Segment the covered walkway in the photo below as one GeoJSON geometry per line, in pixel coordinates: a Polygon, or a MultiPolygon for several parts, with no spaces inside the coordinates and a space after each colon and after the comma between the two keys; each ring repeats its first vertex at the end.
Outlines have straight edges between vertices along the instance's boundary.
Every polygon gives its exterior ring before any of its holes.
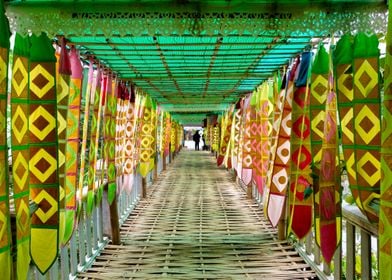
{"type": "Polygon", "coordinates": [[[122,246],[108,245],[90,269],[85,273],[80,274],[80,279],[285,279],[308,279],[315,277],[314,273],[287,241],[278,241],[276,231],[264,219],[262,211],[254,201],[247,199],[245,193],[237,185],[225,169],[217,168],[215,158],[208,152],[183,151],[151,187],[146,199],[142,200],[121,228],[121,236],[122,246]]]}

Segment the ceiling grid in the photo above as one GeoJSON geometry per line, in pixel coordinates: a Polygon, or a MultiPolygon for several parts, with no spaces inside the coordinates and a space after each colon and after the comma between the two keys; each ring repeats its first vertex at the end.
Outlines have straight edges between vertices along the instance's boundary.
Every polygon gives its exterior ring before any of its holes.
{"type": "Polygon", "coordinates": [[[170,111],[177,119],[183,122],[200,123],[206,114],[220,112],[237,101],[239,97],[251,92],[259,85],[287,65],[291,59],[299,54],[309,45],[313,46],[324,38],[336,33],[364,31],[376,31],[379,35],[385,34],[387,13],[385,0],[303,0],[299,1],[279,0],[219,0],[215,1],[187,0],[128,0],[109,1],[105,0],[62,0],[58,1],[38,0],[6,0],[6,10],[12,31],[38,33],[45,31],[51,36],[65,36],[70,44],[81,50],[81,55],[86,58],[93,57],[100,62],[101,66],[109,68],[121,79],[130,81],[152,97],[166,110],[170,111]]]}

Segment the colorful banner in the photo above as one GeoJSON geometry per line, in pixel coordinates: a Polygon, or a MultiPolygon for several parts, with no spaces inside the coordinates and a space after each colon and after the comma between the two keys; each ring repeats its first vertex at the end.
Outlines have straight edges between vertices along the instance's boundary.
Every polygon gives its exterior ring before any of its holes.
{"type": "Polygon", "coordinates": [[[295,82],[295,88],[293,96],[292,111],[292,131],[290,140],[291,148],[291,170],[290,179],[289,202],[289,220],[288,233],[292,232],[300,239],[304,238],[312,228],[313,212],[313,203],[311,169],[311,164],[312,158],[310,150],[310,131],[309,108],[310,94],[309,90],[308,77],[312,53],[310,52],[304,52],[301,56],[301,61],[297,78],[295,82]]]}
{"type": "Polygon", "coordinates": [[[239,161],[240,138],[241,132],[241,127],[242,105],[242,99],[236,103],[233,116],[232,127],[232,156],[231,154],[232,159],[232,163],[233,167],[237,174],[240,174],[239,161]]]}
{"type": "Polygon", "coordinates": [[[260,93],[260,143],[261,165],[261,182],[256,181],[260,192],[264,191],[266,183],[269,179],[270,175],[270,163],[271,143],[272,137],[273,115],[273,105],[271,101],[273,94],[273,86],[270,82],[266,82],[262,85],[262,89],[260,93]]]}
{"type": "Polygon", "coordinates": [[[251,184],[252,178],[253,169],[252,160],[252,147],[251,145],[252,141],[251,128],[253,121],[252,116],[251,96],[248,96],[244,101],[243,127],[242,145],[240,144],[242,148],[242,163],[241,176],[240,178],[244,184],[248,186],[251,184]]]}
{"type": "Polygon", "coordinates": [[[292,103],[294,87],[294,80],[299,63],[299,58],[297,58],[293,64],[291,70],[287,72],[288,82],[286,88],[284,100],[282,100],[283,106],[283,110],[281,120],[281,122],[278,133],[276,153],[272,170],[272,176],[268,199],[267,206],[267,216],[272,226],[276,227],[279,221],[284,213],[287,189],[290,175],[290,166],[291,152],[290,139],[292,127],[292,103]]]}
{"type": "Polygon", "coordinates": [[[130,194],[133,185],[134,175],[134,164],[135,166],[134,156],[136,140],[135,129],[136,129],[135,124],[135,116],[136,112],[135,103],[135,93],[131,85],[131,89],[127,96],[125,96],[126,123],[125,128],[125,143],[124,148],[125,152],[124,173],[124,186],[126,193],[130,194]]]}
{"type": "Polygon", "coordinates": [[[271,137],[271,150],[269,154],[269,163],[268,174],[266,180],[265,187],[263,193],[263,205],[265,217],[267,217],[267,209],[270,192],[272,181],[272,175],[274,168],[274,164],[275,160],[278,141],[278,136],[281,124],[286,91],[286,71],[283,74],[284,80],[282,83],[280,76],[274,76],[274,95],[275,99],[273,109],[273,121],[271,137]]]}
{"type": "MultiPolygon", "coordinates": [[[[155,139],[153,135],[153,130],[152,119],[153,109],[151,97],[147,96],[146,95],[144,105],[144,111],[142,119],[141,129],[141,133],[140,135],[141,139],[140,158],[139,171],[142,177],[146,177],[151,169],[151,165],[155,165],[152,159],[151,159],[154,151],[152,147],[155,142],[155,139]]],[[[171,147],[173,153],[175,149],[175,139],[171,147]]],[[[173,131],[172,133],[172,138],[176,136],[173,131]]],[[[174,128],[171,129],[174,130],[174,128]]]]}
{"type": "MultiPolygon", "coordinates": [[[[8,165],[8,156],[6,128],[7,118],[6,114],[7,110],[7,106],[8,62],[10,42],[9,41],[10,33],[7,19],[4,13],[4,5],[2,0],[0,3],[0,26],[1,30],[0,37],[0,269],[2,278],[7,279],[11,279],[11,269],[12,265],[11,256],[11,236],[10,223],[9,200],[8,165]]],[[[22,123],[26,123],[26,112],[21,109],[20,110],[25,117],[19,122],[27,132],[26,124],[24,127],[22,123]]],[[[20,79],[24,84],[28,82],[27,73],[21,73],[20,79]]],[[[21,153],[21,159],[26,165],[26,159],[21,153]]],[[[24,135],[23,131],[20,135],[21,141],[24,135]]],[[[26,170],[27,166],[22,168],[22,170],[26,170]]],[[[23,64],[21,69],[25,69],[23,64]]],[[[20,172],[26,174],[28,172],[20,172]]],[[[24,107],[27,108],[27,103],[24,107]]],[[[25,184],[21,183],[22,187],[25,184]]],[[[27,97],[25,94],[25,101],[27,97]]]]}
{"type": "Polygon", "coordinates": [[[384,98],[382,106],[382,131],[381,154],[381,166],[382,172],[381,183],[379,233],[379,274],[380,280],[392,279],[392,6],[390,3],[389,8],[388,31],[386,38],[386,52],[384,78],[384,98]]]}
{"type": "Polygon", "coordinates": [[[109,74],[107,81],[106,100],[105,121],[105,135],[107,138],[104,145],[104,148],[106,152],[105,159],[107,163],[107,168],[106,172],[108,181],[108,201],[110,205],[112,203],[117,193],[116,175],[115,156],[115,145],[116,123],[116,114],[117,108],[116,104],[117,96],[117,81],[109,74]]]}
{"type": "Polygon", "coordinates": [[[29,146],[29,124],[28,120],[29,112],[29,78],[28,63],[30,48],[28,39],[16,34],[14,47],[12,72],[13,76],[11,86],[11,135],[13,171],[13,193],[15,206],[16,218],[16,279],[27,279],[30,261],[30,227],[29,194],[29,168],[28,163],[30,159],[29,146]]]}
{"type": "Polygon", "coordinates": [[[79,54],[75,48],[71,48],[70,56],[71,74],[69,98],[68,116],[67,123],[67,142],[66,165],[65,205],[65,221],[66,221],[63,239],[63,245],[67,244],[71,237],[76,224],[76,191],[78,179],[78,174],[79,142],[79,127],[81,107],[82,68],[79,54]]]}
{"type": "Polygon", "coordinates": [[[59,228],[59,238],[61,243],[63,243],[66,222],[65,213],[65,199],[66,177],[66,156],[67,148],[68,108],[69,104],[70,82],[71,69],[70,62],[66,46],[65,38],[61,38],[61,47],[57,47],[56,56],[57,61],[56,68],[56,82],[57,104],[57,121],[58,147],[58,157],[59,161],[58,163],[59,185],[60,190],[59,215],[60,219],[59,228]]]}
{"type": "Polygon", "coordinates": [[[29,164],[30,170],[30,197],[39,208],[31,215],[31,233],[30,252],[32,260],[38,269],[42,274],[46,273],[56,260],[59,246],[59,189],[58,158],[57,123],[56,78],[55,64],[56,60],[51,40],[44,33],[39,36],[31,35],[30,76],[30,81],[29,85],[30,91],[29,121],[30,141],[30,160],[29,164]]]}
{"type": "Polygon", "coordinates": [[[91,116],[90,127],[90,140],[88,162],[88,184],[87,203],[87,207],[86,212],[88,216],[92,214],[93,209],[97,201],[95,201],[98,188],[97,183],[97,164],[100,133],[101,114],[102,108],[102,102],[103,94],[101,94],[102,76],[100,67],[95,72],[93,78],[91,90],[90,101],[90,112],[91,116]]]}
{"type": "Polygon", "coordinates": [[[313,172],[314,200],[314,209],[316,241],[320,248],[325,262],[330,263],[336,250],[340,243],[341,239],[341,198],[340,171],[338,157],[337,120],[337,99],[334,87],[331,53],[329,56],[322,45],[316,56],[312,69],[311,105],[312,129],[311,135],[312,141],[312,154],[317,155],[313,159],[312,168],[313,172]],[[323,122],[323,132],[319,132],[320,122],[323,122]],[[318,119],[321,114],[322,121],[318,119]],[[320,148],[320,137],[322,143],[320,148]],[[317,153],[322,153],[319,157],[317,153]]]}
{"type": "Polygon", "coordinates": [[[370,35],[363,33],[359,33],[354,37],[353,68],[354,98],[352,102],[354,127],[355,131],[354,136],[354,164],[350,165],[350,158],[347,162],[347,172],[353,174],[353,169],[356,175],[356,184],[350,184],[350,187],[353,192],[357,192],[356,202],[362,212],[366,215],[370,222],[378,223],[378,206],[373,206],[379,198],[381,174],[380,152],[381,138],[381,117],[380,106],[381,100],[379,88],[379,57],[378,40],[376,35],[370,35]]]}
{"type": "Polygon", "coordinates": [[[220,166],[224,163],[226,157],[226,160],[228,168],[231,168],[231,156],[227,157],[226,155],[228,154],[228,149],[230,148],[231,130],[232,116],[233,108],[231,107],[222,118],[222,125],[221,129],[222,133],[221,135],[219,151],[217,159],[217,165],[220,166]]]}

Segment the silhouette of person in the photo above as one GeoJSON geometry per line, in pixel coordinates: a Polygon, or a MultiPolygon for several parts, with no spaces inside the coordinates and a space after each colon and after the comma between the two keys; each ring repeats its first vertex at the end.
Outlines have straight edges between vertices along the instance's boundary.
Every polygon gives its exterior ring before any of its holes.
{"type": "Polygon", "coordinates": [[[200,137],[201,137],[198,130],[197,130],[193,136],[193,140],[195,143],[195,150],[200,150],[199,145],[200,141],[200,137]]]}

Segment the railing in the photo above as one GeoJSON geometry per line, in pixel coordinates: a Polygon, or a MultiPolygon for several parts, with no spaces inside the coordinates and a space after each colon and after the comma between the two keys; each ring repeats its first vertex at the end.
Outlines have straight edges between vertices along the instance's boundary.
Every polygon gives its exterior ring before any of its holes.
{"type": "MultiPolygon", "coordinates": [[[[29,279],[41,280],[46,279],[54,280],[61,279],[75,279],[78,273],[84,271],[91,266],[95,259],[109,241],[110,231],[106,226],[110,218],[109,207],[107,201],[106,193],[104,191],[104,196],[100,204],[94,208],[92,213],[89,217],[84,210],[81,214],[78,224],[69,243],[65,247],[61,248],[57,261],[48,272],[44,275],[37,271],[32,265],[29,274],[29,279]]],[[[119,225],[123,224],[129,215],[135,208],[142,196],[142,179],[139,174],[135,174],[132,190],[129,194],[126,192],[122,192],[117,199],[117,208],[119,221],[119,225]]],[[[166,164],[170,163],[172,157],[167,156],[165,164],[158,155],[156,169],[152,171],[147,175],[146,182],[146,187],[150,186],[153,180],[155,180],[154,176],[158,176],[163,170],[166,164]]],[[[84,202],[83,209],[86,209],[86,205],[84,202]]]]}
{"type": "MultiPolygon", "coordinates": [[[[315,271],[320,279],[330,280],[335,279],[361,279],[365,280],[372,279],[378,279],[378,248],[377,244],[378,230],[377,225],[371,224],[356,206],[343,203],[343,207],[342,212],[343,216],[342,223],[342,243],[336,251],[330,266],[323,261],[320,250],[315,241],[313,230],[303,241],[298,240],[291,236],[289,238],[298,252],[303,258],[315,271]]],[[[250,186],[245,186],[233,173],[232,175],[237,183],[244,191],[249,199],[254,199],[262,209],[263,197],[258,191],[254,183],[250,186]]]]}

